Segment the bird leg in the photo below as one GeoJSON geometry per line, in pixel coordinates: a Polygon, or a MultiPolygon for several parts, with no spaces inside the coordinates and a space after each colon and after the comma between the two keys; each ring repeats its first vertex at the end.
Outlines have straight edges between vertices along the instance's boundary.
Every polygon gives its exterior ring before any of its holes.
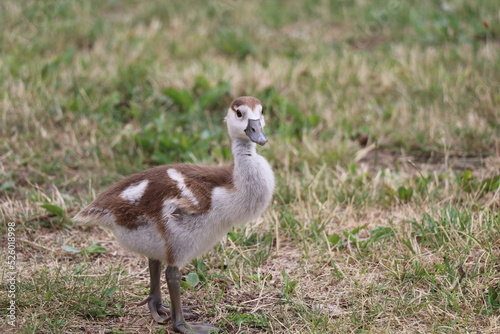
{"type": "MultiPolygon", "coordinates": [[[[160,281],[161,277],[161,261],[149,259],[150,283],[150,293],[148,297],[142,301],[137,304],[137,306],[148,304],[149,309],[154,320],[159,323],[163,323],[169,319],[168,315],[170,315],[170,309],[162,302],[160,281]]],[[[186,319],[194,319],[198,318],[198,315],[192,312],[188,308],[184,308],[183,312],[186,319]]]]}
{"type": "Polygon", "coordinates": [[[187,323],[183,315],[182,310],[180,294],[180,284],[181,274],[177,266],[167,266],[166,272],[166,276],[171,302],[171,317],[174,331],[180,333],[187,334],[185,333],[193,334],[206,334],[217,331],[217,328],[207,324],[199,323],[187,323]]]}
{"type": "Polygon", "coordinates": [[[148,304],[149,309],[153,318],[156,322],[161,323],[165,322],[169,318],[167,316],[170,312],[169,308],[162,303],[161,294],[160,280],[161,276],[161,262],[157,260],[149,259],[150,283],[150,293],[148,297],[136,305],[140,306],[148,304]]]}

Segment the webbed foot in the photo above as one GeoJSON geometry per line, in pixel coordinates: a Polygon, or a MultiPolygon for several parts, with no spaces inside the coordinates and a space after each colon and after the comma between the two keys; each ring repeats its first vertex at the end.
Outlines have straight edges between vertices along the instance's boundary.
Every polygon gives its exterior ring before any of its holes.
{"type": "MultiPolygon", "coordinates": [[[[160,299],[153,295],[150,295],[142,301],[135,305],[140,306],[147,304],[150,311],[151,315],[156,322],[160,323],[164,323],[170,319],[170,308],[165,305],[160,299]]],[[[188,308],[183,308],[182,311],[184,318],[190,320],[194,320],[198,318],[198,314],[194,313],[188,308]]]]}
{"type": "Polygon", "coordinates": [[[149,295],[147,298],[137,304],[137,306],[141,306],[147,304],[150,311],[151,315],[155,321],[159,323],[163,323],[170,319],[170,310],[167,306],[162,303],[161,298],[158,298],[154,295],[149,295]]]}
{"type": "Polygon", "coordinates": [[[173,328],[175,332],[179,333],[188,334],[201,334],[218,333],[219,331],[217,328],[208,324],[199,322],[194,322],[190,323],[184,322],[182,322],[178,324],[173,324],[173,328]]]}

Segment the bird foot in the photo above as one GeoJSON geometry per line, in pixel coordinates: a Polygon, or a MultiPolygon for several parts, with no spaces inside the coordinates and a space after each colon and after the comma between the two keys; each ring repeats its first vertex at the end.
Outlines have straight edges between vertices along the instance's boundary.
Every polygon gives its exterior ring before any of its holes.
{"type": "Polygon", "coordinates": [[[152,316],[155,321],[159,323],[163,323],[170,319],[170,310],[167,306],[162,303],[161,299],[153,295],[150,295],[142,301],[136,304],[140,306],[147,304],[152,316]]]}
{"type": "Polygon", "coordinates": [[[218,328],[215,327],[205,323],[197,322],[189,323],[185,322],[181,322],[181,323],[172,325],[175,332],[185,334],[204,334],[217,333],[219,332],[218,328]]]}
{"type": "MultiPolygon", "coordinates": [[[[166,306],[166,305],[162,303],[161,298],[157,298],[155,295],[150,295],[142,301],[135,305],[140,306],[147,304],[151,314],[154,320],[158,323],[164,323],[170,319],[170,308],[166,306]]],[[[189,320],[193,320],[198,318],[198,314],[194,313],[188,308],[182,308],[184,318],[189,320]]]]}

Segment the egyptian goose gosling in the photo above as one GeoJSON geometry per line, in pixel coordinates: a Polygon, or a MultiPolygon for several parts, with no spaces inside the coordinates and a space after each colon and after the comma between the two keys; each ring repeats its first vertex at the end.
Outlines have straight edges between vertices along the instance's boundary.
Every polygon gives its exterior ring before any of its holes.
{"type": "MultiPolygon", "coordinates": [[[[221,167],[187,164],[176,164],[157,167],[132,175],[113,185],[99,195],[96,200],[78,213],[73,220],[80,222],[96,222],[111,229],[120,243],[126,248],[147,257],[149,261],[150,281],[150,295],[140,305],[148,304],[152,316],[159,324],[171,316],[174,331],[182,333],[207,333],[216,328],[202,323],[186,323],[180,297],[180,266],[208,251],[227,234],[233,226],[246,223],[256,219],[264,212],[272,197],[274,186],[274,177],[271,167],[264,157],[256,153],[256,144],[263,145],[268,141],[263,131],[265,123],[261,101],[253,97],[245,96],[233,100],[225,119],[232,146],[233,163],[221,167]],[[162,303],[160,285],[161,262],[167,263],[166,278],[171,301],[170,310],[162,303]]],[[[186,317],[193,315],[184,310],[186,317]]]]}

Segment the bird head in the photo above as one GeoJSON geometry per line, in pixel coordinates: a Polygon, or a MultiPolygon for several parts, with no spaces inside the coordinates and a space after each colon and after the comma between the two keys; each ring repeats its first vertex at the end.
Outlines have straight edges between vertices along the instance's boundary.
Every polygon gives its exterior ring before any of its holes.
{"type": "Polygon", "coordinates": [[[225,119],[228,129],[229,134],[231,138],[242,138],[256,143],[263,146],[268,140],[263,131],[265,124],[262,105],[260,101],[256,98],[248,96],[244,96],[236,99],[232,102],[225,119]]]}

